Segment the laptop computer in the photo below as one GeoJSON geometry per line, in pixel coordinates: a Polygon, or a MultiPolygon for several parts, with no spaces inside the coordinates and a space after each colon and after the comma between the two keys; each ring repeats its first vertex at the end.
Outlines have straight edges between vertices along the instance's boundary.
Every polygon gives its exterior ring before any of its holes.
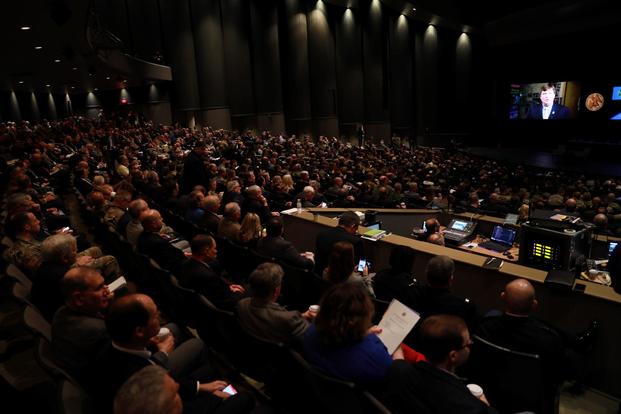
{"type": "Polygon", "coordinates": [[[498,252],[503,252],[511,248],[515,239],[516,235],[516,231],[512,229],[500,226],[495,226],[491,236],[491,240],[483,243],[479,244],[480,247],[498,252]]]}

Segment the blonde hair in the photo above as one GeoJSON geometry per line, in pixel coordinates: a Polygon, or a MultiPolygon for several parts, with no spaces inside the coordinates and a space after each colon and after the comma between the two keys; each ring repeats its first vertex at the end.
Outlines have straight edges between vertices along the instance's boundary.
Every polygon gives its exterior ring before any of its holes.
{"type": "Polygon", "coordinates": [[[253,239],[261,237],[262,227],[260,219],[258,215],[254,213],[247,213],[243,219],[241,223],[239,235],[239,239],[241,243],[246,243],[253,239]]]}
{"type": "Polygon", "coordinates": [[[289,174],[287,174],[282,177],[282,182],[286,191],[290,191],[290,190],[294,189],[294,183],[291,175],[289,174]]]}

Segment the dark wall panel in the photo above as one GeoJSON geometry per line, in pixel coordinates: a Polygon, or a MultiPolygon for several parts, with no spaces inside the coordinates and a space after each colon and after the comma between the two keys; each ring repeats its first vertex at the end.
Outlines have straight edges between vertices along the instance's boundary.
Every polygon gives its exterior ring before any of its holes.
{"type": "Polygon", "coordinates": [[[195,110],[199,105],[199,101],[196,64],[194,50],[194,39],[190,17],[189,0],[160,0],[160,7],[162,14],[165,44],[165,58],[171,64],[174,84],[174,104],[177,111],[195,110]]]}
{"type": "Polygon", "coordinates": [[[257,113],[263,113],[279,112],[283,111],[278,28],[278,10],[275,3],[258,0],[250,0],[252,34],[251,39],[253,55],[254,85],[257,113]]]}
{"type": "Polygon", "coordinates": [[[199,77],[199,90],[200,102],[203,109],[224,107],[228,105],[226,91],[226,78],[223,49],[224,45],[221,21],[221,13],[219,0],[191,0],[196,48],[196,64],[199,77]]]}
{"type": "Polygon", "coordinates": [[[293,131],[297,130],[299,124],[307,124],[311,117],[311,111],[309,65],[308,40],[306,9],[302,0],[285,0],[282,4],[281,17],[281,30],[280,34],[282,54],[283,58],[281,62],[283,85],[283,97],[287,129],[293,131]]]}
{"type": "Polygon", "coordinates": [[[362,34],[360,23],[359,10],[353,11],[347,8],[338,18],[335,26],[336,40],[337,81],[338,102],[338,114],[341,125],[363,122],[364,118],[364,90],[362,58],[362,34]]]}
{"type": "Polygon", "coordinates": [[[249,5],[247,0],[225,0],[221,2],[222,11],[226,76],[226,81],[228,100],[232,115],[241,114],[252,114],[256,113],[253,85],[253,76],[249,43],[250,23],[249,5]]]}
{"type": "Polygon", "coordinates": [[[389,27],[390,61],[390,95],[391,117],[393,130],[408,132],[412,125],[413,114],[413,89],[412,64],[412,44],[410,36],[410,29],[408,20],[405,16],[391,17],[389,27]]]}
{"type": "Polygon", "coordinates": [[[308,11],[309,56],[312,112],[313,118],[332,116],[336,116],[336,75],[335,58],[334,37],[331,22],[331,9],[326,6],[324,2],[317,2],[314,8],[308,11]]]}
{"type": "Polygon", "coordinates": [[[361,9],[361,13],[366,13],[366,18],[362,29],[363,33],[363,55],[364,89],[365,121],[370,122],[383,122],[388,120],[389,116],[387,94],[387,57],[384,15],[381,2],[377,0],[370,3],[368,10],[361,9]]]}
{"type": "Polygon", "coordinates": [[[437,85],[438,79],[438,47],[437,32],[434,26],[429,25],[422,34],[421,55],[422,60],[418,66],[421,73],[421,81],[422,85],[421,98],[425,106],[421,109],[423,120],[423,132],[426,134],[434,131],[437,125],[437,119],[438,89],[437,85]]]}

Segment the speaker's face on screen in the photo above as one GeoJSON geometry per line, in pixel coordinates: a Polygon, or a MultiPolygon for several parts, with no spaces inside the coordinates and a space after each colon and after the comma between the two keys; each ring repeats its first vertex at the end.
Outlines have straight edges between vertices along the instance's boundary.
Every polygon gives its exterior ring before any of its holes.
{"type": "Polygon", "coordinates": [[[555,93],[554,89],[547,89],[549,90],[541,91],[540,96],[541,101],[544,106],[550,106],[554,103],[555,93]]]}

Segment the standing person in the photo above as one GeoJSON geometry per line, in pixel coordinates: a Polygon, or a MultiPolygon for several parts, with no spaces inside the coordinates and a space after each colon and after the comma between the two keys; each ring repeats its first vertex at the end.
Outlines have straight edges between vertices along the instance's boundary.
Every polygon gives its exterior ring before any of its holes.
{"type": "Polygon", "coordinates": [[[527,119],[568,119],[570,116],[570,110],[565,106],[554,103],[556,92],[554,84],[550,83],[542,84],[540,95],[541,104],[535,103],[531,104],[531,105],[526,116],[527,119]]]}
{"type": "Polygon", "coordinates": [[[204,163],[204,158],[207,153],[207,149],[204,142],[198,141],[193,149],[186,157],[183,168],[183,187],[184,193],[189,192],[196,185],[207,185],[210,177],[210,175],[204,163]]]}
{"type": "Polygon", "coordinates": [[[357,128],[358,145],[359,147],[363,147],[364,146],[365,136],[365,131],[364,126],[363,124],[359,124],[357,128]]]}

